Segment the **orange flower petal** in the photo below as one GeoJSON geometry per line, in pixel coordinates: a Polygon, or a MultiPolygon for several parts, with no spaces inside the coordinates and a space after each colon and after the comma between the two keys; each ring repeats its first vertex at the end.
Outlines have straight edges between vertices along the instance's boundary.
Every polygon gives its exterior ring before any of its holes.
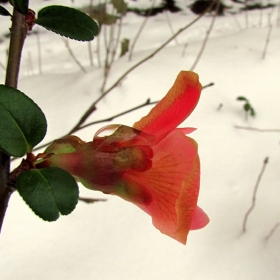
{"type": "Polygon", "coordinates": [[[194,230],[200,229],[206,226],[209,222],[209,218],[205,212],[199,207],[197,206],[194,213],[192,222],[190,230],[194,230]]]}
{"type": "Polygon", "coordinates": [[[125,173],[123,176],[124,181],[133,185],[138,185],[139,188],[148,189],[153,199],[149,204],[139,204],[135,201],[134,203],[151,216],[154,224],[162,233],[166,234],[184,244],[186,243],[187,236],[193,222],[193,217],[196,210],[199,187],[200,168],[196,142],[192,139],[185,136],[180,130],[176,129],[160,142],[156,146],[152,147],[154,152],[153,166],[151,169],[140,174],[134,171],[125,173]]]}
{"type": "Polygon", "coordinates": [[[199,82],[197,74],[193,72],[189,71],[181,71],[178,75],[176,80],[174,84],[163,99],[150,111],[148,115],[144,117],[139,121],[134,124],[134,128],[135,128],[150,134],[156,134],[157,139],[156,143],[166,136],[168,133],[174,129],[183,121],[189,116],[196,106],[199,99],[202,86],[199,82]]]}

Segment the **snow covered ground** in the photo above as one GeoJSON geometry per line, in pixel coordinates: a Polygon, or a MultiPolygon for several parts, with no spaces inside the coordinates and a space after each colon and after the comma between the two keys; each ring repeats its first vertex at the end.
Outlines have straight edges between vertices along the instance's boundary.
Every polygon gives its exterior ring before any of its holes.
{"type": "MultiPolygon", "coordinates": [[[[133,205],[113,196],[108,196],[80,188],[81,195],[99,198],[108,198],[107,202],[101,202],[91,205],[79,203],[72,215],[61,217],[57,222],[49,223],[43,221],[33,214],[16,192],[12,196],[0,240],[0,280],[44,280],[55,279],[80,280],[94,279],[107,280],[123,279],[144,280],[225,280],[247,280],[280,279],[280,227],[267,239],[276,224],[280,222],[280,179],[279,175],[280,157],[280,134],[276,132],[261,132],[239,129],[234,126],[280,129],[280,46],[280,29],[277,25],[278,8],[275,8],[271,17],[272,31],[265,59],[262,56],[268,31],[268,16],[272,9],[248,12],[249,27],[245,29],[245,13],[217,18],[204,52],[195,69],[203,85],[213,82],[214,86],[204,89],[197,108],[183,125],[198,128],[191,136],[198,142],[202,168],[199,204],[209,216],[211,220],[208,226],[201,230],[190,232],[186,247],[162,234],[152,226],[150,217],[133,205]],[[248,219],[246,232],[242,234],[242,225],[245,214],[252,202],[252,196],[255,185],[266,157],[270,159],[260,182],[256,198],[256,205],[248,219]],[[256,116],[246,120],[242,102],[235,100],[239,96],[246,96],[256,111],[256,116]]],[[[19,89],[34,99],[46,114],[49,126],[45,141],[60,137],[70,129],[92,102],[98,98],[103,76],[95,57],[94,66],[90,66],[87,43],[69,42],[73,51],[88,72],[82,72],[67,52],[64,41],[58,36],[40,29],[40,41],[42,49],[42,74],[38,75],[38,36],[28,35],[23,55],[19,89]]],[[[206,16],[180,35],[158,54],[132,72],[98,104],[98,110],[91,117],[89,121],[105,118],[145,102],[149,97],[153,102],[164,96],[180,70],[188,70],[196,59],[212,17],[206,16]]],[[[145,57],[169,38],[172,34],[164,14],[159,14],[149,20],[136,46],[132,62],[125,56],[115,62],[107,83],[107,88],[127,69],[145,57]]],[[[143,18],[129,13],[123,21],[122,37],[133,39],[143,18]]],[[[168,15],[175,31],[196,17],[188,9],[182,12],[168,15]]],[[[150,110],[149,106],[114,120],[114,123],[131,125],[150,110]]],[[[104,123],[87,128],[77,133],[79,137],[89,141],[104,123]]],[[[5,63],[8,40],[4,39],[0,46],[0,63],[5,63]]],[[[11,22],[6,18],[1,18],[1,35],[6,32],[11,22]]],[[[57,3],[66,4],[71,1],[54,1],[34,3],[35,10],[41,5],[57,3]]],[[[0,80],[4,82],[4,71],[0,67],[0,80]]]]}

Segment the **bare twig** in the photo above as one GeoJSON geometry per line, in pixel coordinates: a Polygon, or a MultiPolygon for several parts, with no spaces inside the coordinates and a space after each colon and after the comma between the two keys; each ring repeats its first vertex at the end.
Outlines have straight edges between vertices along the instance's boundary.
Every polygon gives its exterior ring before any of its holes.
{"type": "Polygon", "coordinates": [[[121,32],[122,28],[122,15],[119,20],[118,28],[117,33],[116,39],[115,41],[114,39],[115,28],[115,24],[110,26],[110,38],[109,43],[106,49],[106,54],[104,70],[104,78],[103,83],[101,89],[101,94],[102,92],[103,94],[109,74],[109,73],[114,62],[117,51],[118,46],[120,41],[121,32]],[[114,45],[114,40],[115,42],[115,44],[114,45]]]}
{"type": "Polygon", "coordinates": [[[273,24],[272,26],[271,16],[272,18],[273,9],[270,14],[269,12],[268,18],[268,22],[269,26],[266,40],[262,56],[262,59],[265,59],[266,54],[269,42],[270,42],[270,40],[273,24]]]}
{"type": "Polygon", "coordinates": [[[263,13],[263,9],[260,9],[260,14],[259,23],[259,27],[262,27],[263,13]]]}
{"type": "Polygon", "coordinates": [[[208,84],[203,86],[202,89],[206,89],[205,88],[213,86],[215,84],[212,82],[208,84]]]}
{"type": "MultiPolygon", "coordinates": [[[[79,130],[79,128],[95,110],[96,109],[96,105],[109,93],[131,72],[139,66],[150,59],[160,51],[171,41],[182,32],[199,20],[206,12],[205,12],[199,16],[191,22],[189,23],[184,27],[180,29],[171,37],[163,44],[149,55],[134,65],[125,72],[117,79],[113,85],[101,94],[100,97],[95,100],[86,111],[82,116],[76,125],[70,130],[69,134],[73,133],[75,131],[79,130]]],[[[210,8],[213,4],[209,6],[210,8]]]]}
{"type": "Polygon", "coordinates": [[[131,72],[139,66],[141,65],[153,57],[159,52],[167,45],[177,36],[195,23],[203,17],[212,7],[216,2],[214,1],[205,11],[191,22],[187,24],[187,25],[180,29],[164,43],[149,55],[134,65],[125,72],[117,79],[113,85],[101,94],[101,96],[97,99],[92,104],[82,117],[82,118],[89,113],[87,111],[91,111],[93,106],[94,107],[110,92],[131,72]]]}
{"type": "MultiPolygon", "coordinates": [[[[98,67],[101,67],[102,66],[101,59],[100,44],[100,36],[97,36],[97,41],[96,39],[97,44],[96,48],[97,56],[98,67]]],[[[100,31],[102,26],[103,25],[100,25],[100,31]]]]}
{"type": "Polygon", "coordinates": [[[156,0],[153,0],[151,4],[150,8],[147,15],[145,17],[135,37],[131,44],[131,46],[129,56],[129,60],[133,59],[132,58],[133,51],[137,41],[139,38],[149,18],[151,14],[153,8],[156,2],[156,0]]]}
{"type": "Polygon", "coordinates": [[[235,126],[235,128],[240,129],[255,131],[260,132],[280,132],[280,129],[262,129],[251,127],[245,127],[239,126],[235,126]]]}
{"type": "Polygon", "coordinates": [[[247,221],[249,216],[249,215],[253,210],[255,206],[256,200],[256,196],[259,184],[263,174],[265,170],[265,168],[268,162],[268,158],[267,156],[264,160],[262,168],[260,173],[257,179],[257,181],[253,191],[252,202],[251,206],[250,207],[245,214],[243,222],[242,231],[244,234],[246,230],[247,221]]]}
{"type": "Polygon", "coordinates": [[[28,58],[30,66],[30,69],[31,75],[34,75],[34,71],[32,58],[31,53],[32,52],[28,51],[28,58]]]}
{"type": "Polygon", "coordinates": [[[234,19],[239,30],[242,30],[242,28],[240,23],[237,18],[235,14],[231,14],[234,19]]]}
{"type": "Polygon", "coordinates": [[[213,17],[209,27],[206,33],[206,35],[204,39],[203,43],[199,52],[197,56],[195,61],[190,69],[190,70],[194,70],[199,60],[200,59],[205,48],[209,37],[211,32],[214,25],[215,20],[218,14],[220,4],[220,0],[218,0],[217,3],[216,10],[215,8],[215,13],[213,17]]]}
{"type": "Polygon", "coordinates": [[[70,55],[74,61],[83,72],[86,73],[86,70],[79,61],[76,57],[71,48],[70,47],[68,39],[61,38],[63,39],[61,40],[63,40],[68,51],[70,55]]]}
{"type": "MultiPolygon", "coordinates": [[[[118,46],[119,46],[121,34],[123,21],[123,16],[121,16],[118,22],[119,23],[118,26],[117,35],[115,40],[115,44],[112,49],[111,56],[110,66],[112,65],[115,59],[115,58],[117,51],[118,46]]],[[[112,40],[112,44],[113,46],[113,42],[112,40]]]]}
{"type": "MultiPolygon", "coordinates": [[[[146,106],[153,105],[159,102],[160,101],[155,101],[151,102],[149,97],[144,103],[143,103],[132,108],[107,118],[91,122],[87,124],[83,125],[79,125],[79,126],[72,129],[68,134],[64,135],[65,136],[73,133],[90,126],[93,125],[100,123],[112,121],[116,118],[132,112],[146,106]]],[[[35,148],[34,151],[41,149],[51,144],[53,142],[51,141],[35,148]]],[[[210,83],[206,85],[201,88],[204,89],[213,85],[214,85],[214,83],[210,83]]]]}
{"type": "MultiPolygon", "coordinates": [[[[129,113],[144,107],[150,105],[156,104],[158,101],[151,102],[150,99],[147,99],[145,103],[139,105],[123,112],[119,113],[107,118],[91,122],[87,124],[78,126],[78,127],[72,129],[67,135],[71,134],[85,128],[95,124],[112,121],[113,120],[118,117],[122,116],[129,113]]],[[[34,151],[45,147],[52,143],[52,141],[42,145],[35,148],[34,151]]]]}
{"type": "Polygon", "coordinates": [[[79,130],[83,129],[89,126],[100,123],[112,121],[116,118],[132,112],[139,109],[149,105],[153,105],[159,102],[159,101],[150,102],[150,99],[146,99],[148,100],[144,103],[130,109],[115,115],[104,119],[92,122],[89,123],[84,125],[80,126],[79,130]]]}
{"type": "MultiPolygon", "coordinates": [[[[171,31],[171,34],[174,35],[175,31],[174,33],[173,27],[171,21],[169,17],[168,11],[166,9],[164,12],[166,20],[171,31]]],[[[174,40],[177,45],[179,44],[179,43],[176,37],[175,36],[174,40]]]]}
{"type": "Polygon", "coordinates": [[[185,53],[188,46],[188,43],[185,43],[183,47],[182,56],[183,58],[185,55],[185,53]]]}
{"type": "Polygon", "coordinates": [[[93,66],[94,65],[93,61],[92,48],[91,41],[89,41],[88,44],[88,49],[90,64],[90,66],[93,66]]]}
{"type": "Polygon", "coordinates": [[[41,54],[41,50],[40,35],[39,30],[38,28],[36,36],[37,40],[38,54],[38,64],[39,74],[42,74],[42,65],[41,54]]]}
{"type": "Polygon", "coordinates": [[[279,222],[277,223],[276,223],[269,233],[265,238],[265,241],[268,241],[271,237],[275,231],[276,231],[280,224],[279,222]]]}

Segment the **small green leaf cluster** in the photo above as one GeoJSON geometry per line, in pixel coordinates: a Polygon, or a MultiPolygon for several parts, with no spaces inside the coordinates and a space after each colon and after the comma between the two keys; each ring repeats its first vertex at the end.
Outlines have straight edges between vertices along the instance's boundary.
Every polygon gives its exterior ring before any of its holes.
{"type": "MultiPolygon", "coordinates": [[[[32,152],[33,148],[44,138],[47,130],[47,122],[44,114],[35,102],[23,93],[16,89],[4,85],[0,85],[0,149],[7,154],[11,156],[20,157],[32,152]]],[[[74,178],[67,172],[59,168],[46,168],[38,169],[34,168],[21,173],[16,179],[16,187],[21,196],[34,212],[38,216],[47,221],[53,221],[58,219],[59,215],[67,215],[73,211],[78,201],[78,187],[74,178]]],[[[10,177],[13,178],[13,172],[10,177]]]]}
{"type": "MultiPolygon", "coordinates": [[[[22,92],[15,88],[0,84],[0,151],[10,156],[17,157],[27,156],[22,162],[8,177],[8,185],[13,188],[17,189],[19,193],[32,210],[37,215],[46,221],[54,221],[58,219],[60,215],[67,215],[75,209],[79,196],[78,186],[76,180],[66,171],[62,169],[54,167],[50,167],[38,164],[38,158],[32,152],[35,146],[41,142],[45,136],[47,131],[47,121],[43,112],[35,102],[22,92]]],[[[30,17],[29,0],[10,0],[10,4],[19,12],[25,15],[25,23],[32,27],[35,23],[60,35],[73,39],[81,41],[91,41],[99,32],[99,28],[96,22],[90,17],[84,13],[78,10],[64,6],[51,6],[41,9],[38,13],[37,19],[30,17]]],[[[0,5],[0,15],[5,16],[12,16],[9,11],[0,5]]]]}
{"type": "Polygon", "coordinates": [[[246,103],[243,106],[243,108],[245,112],[245,116],[246,120],[248,118],[248,114],[253,117],[257,114],[256,113],[254,109],[251,104],[247,98],[243,96],[240,96],[238,97],[237,98],[238,101],[243,101],[246,103]]]}

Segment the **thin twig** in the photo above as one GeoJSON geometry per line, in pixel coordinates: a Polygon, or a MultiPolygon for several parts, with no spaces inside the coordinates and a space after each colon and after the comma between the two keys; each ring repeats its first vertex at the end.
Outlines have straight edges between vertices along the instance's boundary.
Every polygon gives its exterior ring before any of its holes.
{"type": "MultiPolygon", "coordinates": [[[[110,66],[110,68],[113,63],[114,62],[117,51],[117,49],[119,45],[121,35],[123,20],[123,16],[122,14],[119,20],[118,29],[116,39],[115,41],[115,45],[112,50],[111,57],[110,66]]],[[[113,42],[112,43],[113,45],[113,42]]]]}
{"type": "Polygon", "coordinates": [[[217,3],[216,10],[215,8],[215,13],[213,17],[209,27],[206,33],[206,35],[203,42],[200,50],[197,56],[195,61],[190,69],[190,70],[194,70],[194,69],[196,66],[201,57],[204,50],[208,41],[208,39],[213,28],[215,20],[218,14],[220,4],[220,0],[218,0],[217,3]]]}
{"type": "MultiPolygon", "coordinates": [[[[169,11],[165,10],[164,13],[166,20],[171,31],[171,34],[174,35],[174,32],[172,24],[168,14],[168,12],[169,11]]],[[[175,36],[174,40],[177,46],[179,43],[176,37],[175,36]]]]}
{"type": "MultiPolygon", "coordinates": [[[[116,118],[124,115],[139,109],[146,106],[156,104],[158,101],[151,102],[150,99],[147,99],[146,102],[130,109],[114,115],[110,117],[92,122],[88,123],[89,124],[82,125],[78,127],[75,129],[73,129],[67,134],[65,136],[73,133],[90,126],[95,124],[112,121],[113,120],[116,118]]],[[[51,144],[52,142],[53,141],[49,142],[40,146],[37,147],[33,150],[35,151],[39,149],[43,148],[51,144]]]]}
{"type": "Polygon", "coordinates": [[[265,238],[265,241],[268,241],[271,237],[275,231],[276,231],[280,224],[279,222],[277,223],[276,223],[269,233],[265,238]]]}
{"type": "Polygon", "coordinates": [[[129,62],[132,58],[133,51],[137,41],[139,38],[147,22],[150,17],[152,10],[156,2],[156,0],[153,0],[151,4],[150,8],[147,15],[145,17],[135,37],[131,44],[131,46],[129,56],[129,62]]]}
{"type": "Polygon", "coordinates": [[[262,56],[262,59],[265,59],[266,54],[269,42],[270,42],[270,39],[273,25],[272,24],[271,19],[273,11],[273,9],[270,14],[269,12],[268,18],[268,22],[269,26],[266,40],[262,56]]]}
{"type": "Polygon", "coordinates": [[[253,210],[255,206],[256,200],[256,196],[259,184],[263,174],[265,170],[265,168],[268,162],[268,158],[267,156],[264,160],[262,168],[260,173],[257,179],[257,181],[253,191],[252,202],[250,207],[245,214],[243,222],[242,231],[244,234],[246,230],[247,221],[249,216],[249,215],[253,210]]]}
{"type": "MultiPolygon", "coordinates": [[[[101,59],[100,44],[100,32],[97,37],[97,41],[96,39],[97,44],[96,48],[97,56],[98,67],[101,67],[102,66],[101,59]]],[[[103,25],[100,25],[99,29],[100,27],[100,31],[102,26],[103,25]]]]}
{"type": "Polygon", "coordinates": [[[40,36],[40,32],[38,28],[36,36],[37,40],[38,54],[38,64],[39,74],[42,74],[42,63],[41,56],[42,58],[41,53],[41,49],[40,36]]]}
{"type": "Polygon", "coordinates": [[[188,46],[188,43],[185,43],[183,47],[182,56],[183,58],[185,55],[185,53],[188,46]]]}
{"type": "Polygon", "coordinates": [[[235,128],[240,129],[255,131],[260,132],[280,132],[280,129],[262,129],[251,127],[235,126],[235,128]]]}
{"type": "Polygon", "coordinates": [[[240,30],[241,32],[242,28],[240,23],[236,17],[236,15],[235,14],[231,14],[229,15],[233,15],[232,16],[234,19],[236,23],[239,30],[240,30]]]}
{"type": "Polygon", "coordinates": [[[63,39],[61,40],[63,40],[70,55],[74,61],[84,73],[88,72],[86,70],[79,61],[74,54],[71,48],[70,47],[68,39],[61,38],[63,39]]]}
{"type": "Polygon", "coordinates": [[[259,27],[262,27],[263,11],[263,9],[260,9],[260,16],[259,23],[259,27]]]}
{"type": "Polygon", "coordinates": [[[146,99],[148,100],[144,103],[130,109],[115,115],[104,119],[92,122],[89,123],[84,125],[80,126],[79,130],[83,129],[89,126],[100,123],[112,121],[116,118],[124,115],[139,109],[149,105],[153,105],[159,102],[159,101],[150,102],[150,99],[146,99]]]}
{"type": "MultiPolygon", "coordinates": [[[[159,102],[160,101],[155,101],[151,102],[149,97],[145,102],[132,108],[107,118],[91,122],[87,124],[83,125],[81,125],[77,128],[75,130],[73,129],[67,134],[63,136],[65,136],[71,134],[87,127],[100,123],[112,121],[116,118],[132,112],[146,106],[153,105],[159,102]]],[[[34,151],[41,149],[51,144],[53,142],[51,141],[35,148],[34,151]]],[[[206,85],[201,88],[204,89],[213,85],[214,85],[214,83],[210,83],[206,85]]],[[[63,137],[62,135],[60,138],[63,137]]]]}
{"type": "Polygon", "coordinates": [[[34,71],[32,58],[31,53],[32,52],[28,51],[28,58],[30,66],[31,75],[34,75],[34,71]]]}
{"type": "Polygon", "coordinates": [[[92,67],[94,65],[93,60],[92,50],[91,41],[89,41],[88,44],[88,51],[89,55],[90,65],[92,67]]]}
{"type": "Polygon", "coordinates": [[[104,78],[103,83],[101,89],[101,94],[104,91],[108,77],[109,77],[109,73],[114,62],[117,51],[118,46],[120,41],[121,32],[122,28],[122,15],[119,20],[117,35],[115,42],[115,44],[114,44],[115,24],[110,26],[110,39],[109,44],[106,50],[106,56],[104,70],[104,78]]]}
{"type": "Polygon", "coordinates": [[[134,65],[125,72],[117,79],[113,85],[101,94],[99,98],[98,98],[92,103],[88,109],[83,115],[76,125],[72,128],[69,134],[74,131],[78,131],[77,130],[86,120],[96,108],[96,105],[109,93],[131,72],[139,66],[147,61],[157,54],[159,52],[167,45],[177,36],[195,23],[205,15],[212,7],[216,2],[217,1],[213,1],[211,5],[200,15],[191,22],[187,24],[187,25],[180,29],[164,43],[149,55],[134,65]]]}

